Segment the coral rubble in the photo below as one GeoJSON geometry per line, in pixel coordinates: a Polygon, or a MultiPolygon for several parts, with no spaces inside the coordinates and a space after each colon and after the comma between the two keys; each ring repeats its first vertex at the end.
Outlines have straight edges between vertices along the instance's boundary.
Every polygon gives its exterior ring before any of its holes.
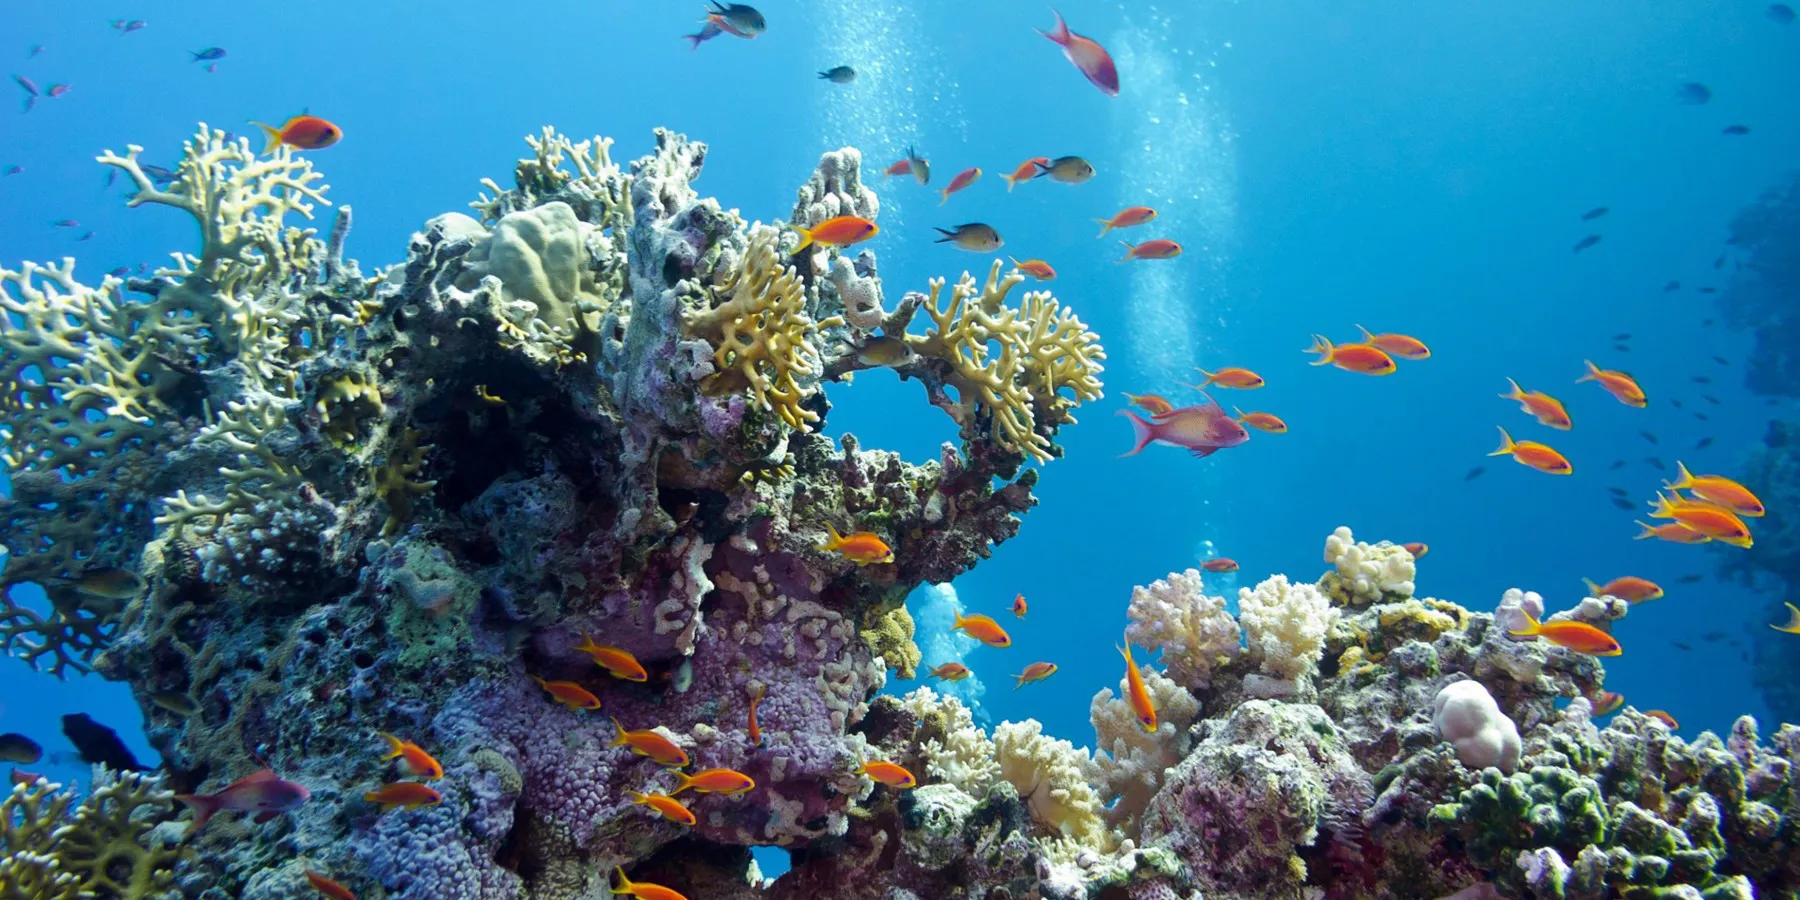
{"type": "MultiPolygon", "coordinates": [[[[922,664],[907,596],[920,584],[950,582],[1016,533],[1059,429],[1101,392],[1102,347],[1069,306],[995,266],[886,306],[874,254],[808,246],[694,192],[707,147],[663,130],[643,159],[616,166],[607,140],[534,135],[508,190],[491,181],[472,209],[427,221],[401,263],[371,278],[341,255],[347,208],[325,239],[286,223],[326,202],[312,166],[284,147],[265,158],[203,126],[166,189],[152,183],[131,152],[101,157],[134,180],[136,203],[180,208],[201,224],[201,248],[145,278],[83,285],[70,262],[0,271],[4,451],[17,493],[4,503],[5,583],[46,586],[48,611],[9,601],[0,624],[5,648],[51,674],[92,669],[137,691],[167,775],[106,778],[88,800],[27,780],[0,809],[0,896],[300,897],[318,872],[376,899],[606,897],[613,868],[702,898],[1119,898],[1791,896],[1800,884],[1800,731],[1784,726],[1765,743],[1753,722],[1687,742],[1631,709],[1600,730],[1587,717],[1606,674],[1597,660],[1507,632],[1538,595],[1509,590],[1492,614],[1416,594],[1418,565],[1403,547],[1331,534],[1318,580],[1273,576],[1226,602],[1192,569],[1132,591],[1125,635],[1146,663],[1092,697],[1093,751],[1024,720],[982,729],[968,705],[926,689],[880,694],[922,664]],[[828,384],[878,364],[919,382],[961,435],[923,464],[825,435],[828,384]],[[265,767],[311,792],[292,810],[234,809],[176,845],[166,839],[173,790],[210,794],[265,767]],[[389,810],[365,798],[404,773],[383,757],[383,732],[416,742],[443,764],[435,803],[389,810]],[[861,565],[824,548],[830,530],[872,533],[892,548],[892,561],[861,565]],[[95,568],[134,572],[135,596],[98,596],[80,587],[95,568]],[[759,877],[749,848],[784,847],[794,868],[772,881],[759,877]],[[692,816],[661,814],[632,795],[673,794],[692,816]],[[1159,713],[1152,731],[1130,705],[1138,682],[1159,713]],[[905,767],[919,782],[870,778],[875,762],[905,767]]],[[[792,223],[880,212],[854,149],[827,154],[797,197],[792,223]]],[[[1563,616],[1605,626],[1629,607],[1593,598],[1563,616]]]]}

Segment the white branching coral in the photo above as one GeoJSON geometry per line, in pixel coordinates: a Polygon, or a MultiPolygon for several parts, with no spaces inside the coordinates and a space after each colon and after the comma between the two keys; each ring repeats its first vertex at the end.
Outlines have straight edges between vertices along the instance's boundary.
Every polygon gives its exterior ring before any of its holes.
{"type": "Polygon", "coordinates": [[[952,289],[947,302],[942,299],[943,279],[933,279],[923,308],[934,324],[923,336],[908,335],[906,339],[915,352],[947,362],[950,372],[944,379],[959,395],[954,403],[945,398],[938,401],[964,427],[988,420],[990,435],[997,445],[1044,462],[1053,456],[1050,435],[1057,426],[1075,421],[1069,410],[1081,403],[1103,396],[1099,378],[1105,353],[1096,335],[1047,291],[1028,292],[1017,309],[1006,305],[1009,292],[1025,278],[1016,271],[1001,277],[1002,261],[995,260],[983,285],[966,272],[952,289]]]}
{"type": "Polygon", "coordinates": [[[1023,722],[1005,722],[994,728],[993,741],[1000,766],[1000,777],[1013,785],[1031,810],[1036,821],[1061,836],[1058,841],[1065,849],[1110,849],[1110,836],[1101,817],[1101,799],[1084,774],[1089,764],[1086,754],[1067,741],[1046,736],[1040,723],[1029,718],[1023,722]]]}
{"type": "Polygon", "coordinates": [[[716,371],[702,382],[702,390],[712,395],[747,390],[757,406],[775,413],[791,428],[804,431],[819,419],[817,414],[803,405],[816,391],[822,368],[818,343],[819,327],[842,324],[841,320],[816,323],[806,312],[805,286],[794,269],[784,263],[779,252],[780,230],[759,223],[750,229],[747,246],[738,265],[716,289],[723,302],[691,315],[684,327],[688,334],[705,339],[713,346],[716,371]]]}
{"type": "Polygon", "coordinates": [[[1245,631],[1249,650],[1260,659],[1260,667],[1265,674],[1292,681],[1313,670],[1322,654],[1325,638],[1340,613],[1319,590],[1310,584],[1291,584],[1285,576],[1277,574],[1261,582],[1255,589],[1239,589],[1239,621],[1245,631]]]}
{"type": "Polygon", "coordinates": [[[1193,568],[1133,589],[1128,611],[1129,624],[1125,637],[1134,644],[1160,650],[1168,675],[1181,685],[1200,690],[1208,685],[1215,670],[1235,660],[1242,650],[1242,632],[1237,621],[1228,613],[1224,599],[1204,594],[1202,573],[1193,568]]]}
{"type": "Polygon", "coordinates": [[[1414,556],[1404,548],[1385,541],[1375,545],[1356,541],[1350,528],[1340,525],[1325,541],[1324,561],[1335,566],[1335,571],[1327,574],[1320,584],[1323,589],[1341,604],[1360,606],[1379,601],[1394,602],[1413,596],[1416,569],[1414,556]]]}
{"type": "Polygon", "coordinates": [[[1122,676],[1116,695],[1111,687],[1100,690],[1090,703],[1090,718],[1095,730],[1097,748],[1087,766],[1088,780],[1098,787],[1106,818],[1123,838],[1137,839],[1140,818],[1155,793],[1163,786],[1165,771],[1181,762],[1190,747],[1188,729],[1200,712],[1200,702],[1178,684],[1147,666],[1141,668],[1145,686],[1159,715],[1159,726],[1155,732],[1146,732],[1125,700],[1126,682],[1122,676]]]}
{"type": "Polygon", "coordinates": [[[610,158],[613,139],[597,136],[576,142],[546,125],[539,135],[527,135],[525,139],[534,156],[519,160],[515,168],[516,191],[506,191],[491,179],[484,178],[481,182],[494,196],[483,193],[471,206],[480,212],[485,223],[496,223],[509,214],[539,206],[553,194],[577,207],[588,201],[600,208],[592,223],[600,227],[623,230],[630,223],[629,178],[610,158]],[[573,164],[572,172],[564,163],[573,164]]]}
{"type": "Polygon", "coordinates": [[[1001,767],[996,758],[996,746],[974,722],[970,710],[955,697],[941,696],[931,689],[922,687],[906,695],[901,705],[922,723],[931,722],[943,734],[942,738],[928,738],[922,745],[927,772],[933,780],[949,783],[974,798],[980,798],[1000,775],[1001,767]]]}

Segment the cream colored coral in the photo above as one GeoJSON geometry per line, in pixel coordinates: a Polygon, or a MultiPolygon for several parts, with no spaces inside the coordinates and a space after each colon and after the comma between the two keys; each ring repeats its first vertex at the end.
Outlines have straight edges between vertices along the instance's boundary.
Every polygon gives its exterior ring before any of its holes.
{"type": "Polygon", "coordinates": [[[1411,553],[1403,548],[1385,541],[1375,545],[1356,541],[1350,528],[1340,525],[1325,541],[1324,560],[1335,567],[1335,581],[1328,575],[1324,587],[1346,604],[1363,605],[1381,600],[1396,601],[1412,596],[1416,571],[1415,560],[1411,553]]]}
{"type": "Polygon", "coordinates": [[[1321,657],[1325,638],[1340,613],[1319,590],[1310,584],[1291,584],[1285,576],[1277,574],[1258,584],[1255,589],[1239,589],[1239,621],[1244,629],[1251,652],[1259,657],[1262,671],[1278,678],[1293,680],[1311,671],[1321,657]]]}
{"type": "Polygon", "coordinates": [[[1201,571],[1190,569],[1133,589],[1128,611],[1130,622],[1125,638],[1135,644],[1162,651],[1162,662],[1176,683],[1198,689],[1209,685],[1214,670],[1235,660],[1242,651],[1242,630],[1227,610],[1224,598],[1205,595],[1201,571]]]}
{"type": "Polygon", "coordinates": [[[481,213],[485,222],[494,223],[510,213],[534,206],[546,196],[573,185],[580,195],[601,201],[606,209],[599,226],[622,229],[630,223],[629,179],[610,158],[613,139],[599,136],[577,142],[545,125],[539,135],[526,135],[525,140],[534,153],[532,157],[519,160],[515,168],[516,193],[505,191],[491,179],[485,178],[480,182],[496,196],[490,197],[484,192],[470,205],[481,213]],[[565,168],[564,161],[573,162],[574,172],[565,168]]]}
{"type": "Polygon", "coordinates": [[[1141,668],[1145,686],[1160,717],[1156,732],[1147,732],[1139,722],[1133,709],[1124,699],[1127,689],[1125,677],[1121,677],[1116,695],[1111,687],[1100,690],[1090,702],[1090,718],[1096,733],[1097,748],[1086,768],[1088,780],[1099,787],[1099,796],[1106,809],[1105,816],[1123,838],[1137,839],[1139,820],[1154,794],[1162,787],[1165,771],[1179,763],[1190,748],[1188,729],[1199,713],[1200,702],[1174,681],[1147,666],[1141,668]]]}
{"type": "Polygon", "coordinates": [[[713,347],[717,371],[702,382],[702,391],[715,394],[747,390],[757,406],[777,414],[790,428],[806,431],[819,416],[802,405],[816,392],[821,366],[817,335],[820,326],[806,312],[805,286],[793,268],[785,265],[779,253],[780,232],[769,225],[753,225],[740,263],[720,285],[715,293],[725,298],[720,304],[691,315],[684,328],[689,335],[707,340],[713,347]]]}
{"type": "Polygon", "coordinates": [[[1007,294],[1024,279],[1016,270],[1001,278],[1002,261],[995,260],[982,286],[966,271],[943,302],[943,279],[933,279],[924,309],[934,324],[925,335],[905,337],[916,353],[947,361],[952,372],[947,382],[957,390],[958,399],[946,408],[965,426],[983,418],[991,419],[991,436],[998,445],[1046,462],[1053,448],[1048,431],[1072,420],[1070,408],[1101,396],[1100,374],[1105,353],[1096,335],[1047,291],[1028,292],[1018,308],[1006,306],[1007,294]]]}
{"type": "Polygon", "coordinates": [[[945,736],[942,741],[932,737],[923,744],[927,772],[933,780],[949,783],[974,798],[983,798],[989,785],[1000,776],[1001,768],[996,758],[996,746],[974,722],[971,711],[955,697],[939,695],[930,688],[920,687],[902,698],[902,706],[920,721],[935,719],[943,723],[945,736]]]}
{"type": "Polygon", "coordinates": [[[490,233],[476,238],[465,258],[466,269],[457,279],[459,289],[469,289],[481,283],[497,320],[500,342],[504,347],[520,351],[540,363],[563,365],[586,361],[599,322],[611,305],[608,287],[600,283],[589,259],[590,236],[597,228],[580,220],[569,204],[558,201],[504,215],[490,233]]]}
{"type": "Polygon", "coordinates": [[[1111,840],[1101,816],[1102,807],[1099,795],[1085,777],[1088,761],[1085,754],[1069,742],[1044,735],[1041,723],[1028,718],[1023,722],[1005,722],[994,729],[993,740],[1000,767],[1000,777],[1012,784],[1031,810],[1036,821],[1056,832],[1066,845],[1095,850],[1110,849],[1111,840]]]}

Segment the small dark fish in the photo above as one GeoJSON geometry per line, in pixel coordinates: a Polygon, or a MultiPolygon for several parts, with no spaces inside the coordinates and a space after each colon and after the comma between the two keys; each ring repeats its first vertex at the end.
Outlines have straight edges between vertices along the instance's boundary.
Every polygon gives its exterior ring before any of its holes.
{"type": "Polygon", "coordinates": [[[1657,457],[1645,457],[1645,462],[1653,466],[1660,471],[1666,472],[1667,470],[1666,464],[1657,457]]]}
{"type": "Polygon", "coordinates": [[[63,96],[69,92],[70,88],[69,84],[59,83],[49,85],[45,92],[46,96],[50,98],[57,98],[63,96]]]}
{"type": "Polygon", "coordinates": [[[1747,650],[1744,652],[1740,653],[1740,661],[1746,663],[1750,662],[1750,656],[1747,650]]]}
{"type": "Polygon", "coordinates": [[[1608,489],[1610,493],[1620,496],[1628,496],[1629,492],[1627,489],[1615,486],[1610,486],[1608,489]]]}
{"type": "Polygon", "coordinates": [[[1717,287],[1700,287],[1697,292],[1704,294],[1712,294],[1717,293],[1717,287]]]}
{"type": "Polygon", "coordinates": [[[21,166],[17,165],[13,165],[6,168],[3,174],[9,176],[21,173],[23,170],[21,166]]]}
{"type": "Polygon", "coordinates": [[[190,62],[217,60],[223,58],[227,55],[227,51],[223,48],[217,47],[209,47],[199,51],[190,51],[191,57],[190,62]]]}
{"type": "Polygon", "coordinates": [[[62,730],[76,748],[81,760],[89,764],[102,764],[116,771],[151,771],[138,761],[114,730],[97,722],[85,713],[66,714],[62,718],[62,730]]]}
{"type": "Polygon", "coordinates": [[[0,761],[30,765],[39,761],[43,755],[41,746],[30,738],[18,733],[0,734],[0,761]]]}
{"type": "Polygon", "coordinates": [[[1663,288],[1663,292],[1671,292],[1679,290],[1681,287],[1681,282],[1672,280],[1666,283],[1663,288]]]}
{"type": "Polygon", "coordinates": [[[1677,579],[1677,583],[1682,584],[1693,584],[1698,583],[1704,580],[1705,576],[1698,574],[1689,574],[1681,576],[1677,579]]]}
{"type": "Polygon", "coordinates": [[[1463,477],[1463,481],[1467,482],[1472,481],[1484,474],[1485,470],[1485,466],[1475,466],[1468,471],[1463,477]]]}
{"type": "Polygon", "coordinates": [[[148,699],[158,707],[180,716],[189,717],[196,715],[200,710],[199,704],[185,692],[172,690],[155,692],[148,695],[148,699]]]}
{"type": "Polygon", "coordinates": [[[1710,384],[1711,380],[1709,376],[1696,375],[1691,377],[1691,381],[1700,384],[1710,384]]]}
{"type": "Polygon", "coordinates": [[[1784,25],[1792,23],[1796,17],[1795,9],[1785,3],[1775,3],[1766,8],[1765,15],[1773,21],[1784,25]]]}
{"type": "Polygon", "coordinates": [[[1626,353],[1630,351],[1629,345],[1623,344],[1614,344],[1613,347],[1617,352],[1626,353]]]}
{"type": "Polygon", "coordinates": [[[1727,639],[1730,635],[1725,632],[1719,631],[1710,631],[1701,635],[1701,639],[1706,642],[1716,643],[1727,639]]]}
{"type": "Polygon", "coordinates": [[[1647,430],[1640,430],[1640,435],[1646,440],[1653,445],[1659,444],[1658,438],[1652,433],[1647,430]]]}
{"type": "Polygon", "coordinates": [[[1722,254],[1715,259],[1713,266],[1715,270],[1723,268],[1726,261],[1726,256],[1722,254]]]}
{"type": "Polygon", "coordinates": [[[1714,325],[1717,319],[1708,317],[1710,318],[1703,319],[1701,323],[1703,327],[1710,327],[1714,325]]]}
{"type": "Polygon", "coordinates": [[[1680,84],[1675,93],[1682,103],[1690,105],[1701,105],[1709,102],[1712,97],[1712,91],[1705,84],[1695,82],[1680,84]]]}
{"type": "Polygon", "coordinates": [[[1625,498],[1614,497],[1610,499],[1613,506],[1622,510],[1632,510],[1636,508],[1636,504],[1625,498]]]}
{"type": "Polygon", "coordinates": [[[130,274],[131,270],[129,266],[120,266],[108,271],[108,274],[117,278],[123,278],[130,274]]]}
{"type": "Polygon", "coordinates": [[[1606,215],[1609,211],[1609,207],[1601,206],[1589,210],[1581,215],[1581,220],[1586,221],[1590,221],[1606,215]]]}
{"type": "Polygon", "coordinates": [[[33,97],[40,96],[40,91],[36,84],[30,79],[23,76],[13,75],[15,82],[30,95],[33,97]]]}
{"type": "Polygon", "coordinates": [[[1573,247],[1572,252],[1578,253],[1597,244],[1602,241],[1602,236],[1598,234],[1590,234],[1577,242],[1573,247]]]}
{"type": "Polygon", "coordinates": [[[1717,398],[1711,395],[1701,395],[1704,400],[1715,406],[1722,405],[1722,402],[1717,398]]]}
{"type": "Polygon", "coordinates": [[[1714,442],[1714,438],[1710,436],[1701,438],[1697,441],[1694,447],[1695,450],[1703,450],[1711,446],[1714,442]]]}
{"type": "Polygon", "coordinates": [[[34,58],[42,54],[46,48],[44,45],[34,45],[29,49],[28,58],[34,58]]]}
{"type": "Polygon", "coordinates": [[[70,219],[65,219],[52,222],[52,226],[59,227],[70,228],[79,227],[80,223],[76,220],[70,219]]]}
{"type": "Polygon", "coordinates": [[[1615,460],[1609,467],[1609,471],[1616,471],[1625,467],[1628,463],[1624,460],[1615,460]]]}
{"type": "Polygon", "coordinates": [[[836,84],[848,84],[856,81],[857,73],[851,66],[837,66],[818,73],[820,78],[836,84]]]}
{"type": "Polygon", "coordinates": [[[1621,332],[1615,334],[1611,339],[1615,341],[1629,341],[1632,337],[1631,333],[1627,332],[1621,332]]]}
{"type": "Polygon", "coordinates": [[[123,24],[120,28],[122,34],[128,34],[146,27],[147,22],[143,20],[131,20],[123,24]]]}
{"type": "Polygon", "coordinates": [[[1677,409],[1683,409],[1683,406],[1679,398],[1673,398],[1669,401],[1673,407],[1677,409]]]}
{"type": "Polygon", "coordinates": [[[1717,363],[1721,365],[1729,366],[1730,362],[1726,358],[1719,356],[1713,356],[1712,359],[1717,363]]]}
{"type": "Polygon", "coordinates": [[[115,183],[117,174],[119,170],[114,167],[109,167],[107,174],[104,181],[103,187],[110,187],[115,183]]]}
{"type": "Polygon", "coordinates": [[[80,239],[79,237],[77,242],[91,240],[94,236],[94,232],[90,230],[85,233],[80,239]]]}
{"type": "Polygon", "coordinates": [[[1673,646],[1680,650],[1690,652],[1694,649],[1691,644],[1684,642],[1673,642],[1673,646]]]}
{"type": "Polygon", "coordinates": [[[990,225],[978,222],[959,225],[949,230],[933,227],[943,236],[934,243],[950,243],[957,248],[973,252],[992,252],[1003,245],[1003,241],[997,230],[990,225]]]}
{"type": "Polygon", "coordinates": [[[148,272],[148,265],[144,262],[137,263],[136,271],[140,274],[144,274],[148,272]]]}
{"type": "Polygon", "coordinates": [[[177,174],[171,170],[157,165],[142,165],[142,170],[149,177],[153,184],[160,186],[165,184],[172,183],[176,180],[177,174]]]}
{"type": "Polygon", "coordinates": [[[1710,419],[1705,413],[1699,412],[1695,412],[1694,416],[1697,420],[1704,421],[1710,421],[1710,419]]]}
{"type": "Polygon", "coordinates": [[[210,62],[205,67],[205,71],[210,74],[216,73],[219,64],[215,62],[210,62]]]}

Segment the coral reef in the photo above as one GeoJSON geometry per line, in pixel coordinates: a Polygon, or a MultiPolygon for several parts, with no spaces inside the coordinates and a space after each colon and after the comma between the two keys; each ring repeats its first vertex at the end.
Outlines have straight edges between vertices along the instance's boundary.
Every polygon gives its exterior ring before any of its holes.
{"type": "Polygon", "coordinates": [[[72,790],[40,778],[16,780],[10,795],[0,802],[0,896],[12,900],[74,900],[97,897],[146,898],[174,895],[178,865],[190,854],[174,837],[160,833],[157,826],[174,818],[173,792],[163,788],[158,778],[137,773],[115,773],[96,766],[93,789],[83,798],[72,790]]]}

